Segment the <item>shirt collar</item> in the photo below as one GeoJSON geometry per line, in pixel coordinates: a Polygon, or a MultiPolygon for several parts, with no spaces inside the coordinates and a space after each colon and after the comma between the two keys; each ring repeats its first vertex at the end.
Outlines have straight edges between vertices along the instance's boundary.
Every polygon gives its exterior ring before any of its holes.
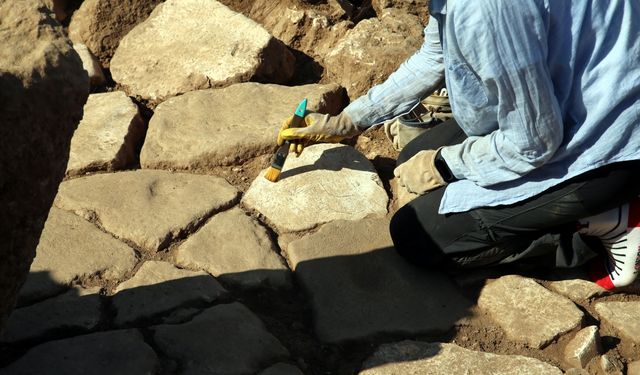
{"type": "Polygon", "coordinates": [[[429,10],[430,14],[442,14],[444,15],[448,12],[446,11],[447,5],[447,0],[431,0],[429,3],[429,10]]]}

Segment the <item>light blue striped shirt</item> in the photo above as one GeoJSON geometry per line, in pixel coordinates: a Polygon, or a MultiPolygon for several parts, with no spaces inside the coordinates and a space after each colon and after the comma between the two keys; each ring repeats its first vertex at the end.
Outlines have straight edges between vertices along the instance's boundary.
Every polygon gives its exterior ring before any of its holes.
{"type": "Polygon", "coordinates": [[[454,116],[468,137],[463,143],[443,148],[442,155],[455,176],[462,179],[447,186],[440,208],[440,213],[460,212],[479,207],[512,204],[536,195],[570,178],[610,163],[640,159],[640,0],[430,0],[431,19],[425,30],[425,41],[422,47],[384,82],[350,104],[344,111],[360,126],[367,127],[406,113],[445,79],[454,116]]]}

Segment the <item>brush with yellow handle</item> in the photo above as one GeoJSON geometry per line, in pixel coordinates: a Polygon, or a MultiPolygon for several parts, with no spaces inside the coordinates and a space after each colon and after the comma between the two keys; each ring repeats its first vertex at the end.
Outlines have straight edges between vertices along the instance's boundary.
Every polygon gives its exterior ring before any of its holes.
{"type": "Polygon", "coordinates": [[[311,113],[305,115],[306,105],[307,103],[305,98],[300,104],[293,117],[287,120],[278,134],[278,142],[279,147],[265,176],[268,180],[273,182],[277,181],[287,156],[290,151],[292,151],[299,155],[302,151],[305,145],[316,142],[337,143],[343,140],[361,134],[365,129],[355,125],[348,115],[343,112],[336,116],[331,116],[327,114],[311,113]]]}

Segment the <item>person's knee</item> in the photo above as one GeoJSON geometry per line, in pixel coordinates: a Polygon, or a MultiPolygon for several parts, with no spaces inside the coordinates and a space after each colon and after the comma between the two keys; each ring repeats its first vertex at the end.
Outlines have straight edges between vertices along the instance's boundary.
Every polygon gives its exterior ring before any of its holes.
{"type": "Polygon", "coordinates": [[[390,227],[390,234],[396,250],[398,254],[411,263],[425,267],[433,267],[438,265],[442,262],[443,258],[441,251],[435,247],[435,245],[418,220],[414,210],[410,205],[406,205],[396,212],[391,220],[390,227]]]}

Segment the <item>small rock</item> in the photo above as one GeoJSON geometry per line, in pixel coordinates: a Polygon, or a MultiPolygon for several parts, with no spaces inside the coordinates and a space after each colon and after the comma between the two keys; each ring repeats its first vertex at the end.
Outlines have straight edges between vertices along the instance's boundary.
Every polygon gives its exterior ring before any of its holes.
{"type": "Polygon", "coordinates": [[[85,45],[80,43],[75,43],[73,46],[74,49],[78,54],[82,61],[83,68],[87,73],[89,77],[91,86],[99,86],[105,84],[106,80],[103,72],[99,62],[97,59],[85,45]]]}
{"type": "Polygon", "coordinates": [[[130,0],[124,1],[102,0],[84,0],[80,6],[74,13],[69,26],[69,38],[75,42],[85,44],[93,54],[97,56],[103,66],[108,69],[112,57],[122,38],[129,33],[132,28],[147,18],[155,7],[165,0],[130,0]]]}
{"type": "Polygon", "coordinates": [[[52,207],[37,248],[36,255],[26,281],[21,290],[19,299],[21,304],[29,303],[52,296],[69,287],[73,281],[93,275],[98,275],[105,280],[114,280],[122,277],[133,269],[137,261],[135,251],[125,244],[102,232],[94,225],[72,213],[52,207]]]}
{"type": "Polygon", "coordinates": [[[204,311],[190,322],[179,325],[162,325],[153,327],[154,340],[158,346],[168,357],[176,359],[183,363],[183,374],[201,374],[205,373],[228,374],[244,374],[255,373],[269,364],[286,359],[288,352],[277,339],[266,330],[263,323],[249,310],[244,306],[238,303],[214,306],[204,311]]]}
{"type": "Polygon", "coordinates": [[[434,271],[427,271],[412,266],[395,252],[388,230],[389,220],[385,218],[356,221],[338,221],[324,225],[318,232],[290,243],[287,251],[290,261],[301,284],[311,297],[311,304],[314,314],[314,328],[319,339],[326,342],[338,342],[360,339],[386,333],[402,333],[411,335],[447,332],[462,317],[468,313],[469,303],[460,293],[446,276],[434,271]]]}
{"type": "Polygon", "coordinates": [[[388,196],[371,162],[350,146],[335,144],[317,144],[305,148],[300,157],[287,157],[278,182],[272,183],[264,178],[264,173],[260,173],[245,194],[242,201],[246,206],[261,213],[281,232],[292,232],[310,229],[321,224],[337,220],[359,220],[370,215],[383,216],[387,213],[388,196]]]}
{"type": "Polygon", "coordinates": [[[260,372],[258,375],[303,375],[304,373],[298,368],[292,365],[284,363],[278,363],[260,372]]]}
{"type": "Polygon", "coordinates": [[[216,212],[226,209],[237,201],[238,191],[223,179],[218,177],[150,170],[138,170],[108,174],[100,174],[66,181],[61,184],[55,202],[56,206],[76,213],[86,218],[98,221],[104,229],[120,238],[129,240],[142,248],[153,251],[162,250],[178,237],[194,228],[216,212]]]}
{"type": "Polygon", "coordinates": [[[80,330],[89,331],[96,327],[100,320],[101,306],[99,294],[101,288],[84,289],[77,287],[60,296],[27,307],[16,309],[10,317],[0,341],[9,343],[39,338],[58,330],[80,330]]]}
{"type": "Polygon", "coordinates": [[[196,90],[227,86],[231,84],[250,80],[274,83],[286,83],[294,73],[295,58],[283,43],[273,37],[260,25],[214,0],[204,2],[200,0],[168,0],[156,7],[149,17],[123,37],[111,61],[111,71],[114,80],[125,88],[130,95],[136,95],[157,104],[170,97],[196,90]]]}
{"type": "Polygon", "coordinates": [[[140,161],[143,168],[153,169],[192,170],[208,170],[212,167],[223,165],[236,165],[246,161],[253,157],[273,152],[278,132],[284,120],[291,116],[302,98],[308,98],[308,111],[336,114],[343,108],[345,97],[344,90],[336,85],[308,85],[289,87],[268,84],[242,83],[222,89],[199,90],[170,99],[158,105],[150,122],[145,142],[140,155],[140,161]],[[251,111],[244,110],[247,103],[251,103],[251,111]]]}
{"type": "Polygon", "coordinates": [[[498,355],[465,349],[453,344],[404,341],[398,343],[381,345],[377,350],[363,365],[360,375],[393,375],[397,374],[408,375],[428,374],[433,375],[467,374],[482,375],[503,375],[514,374],[559,375],[564,374],[560,369],[536,359],[515,355],[498,355]]]}
{"type": "Polygon", "coordinates": [[[88,172],[100,170],[107,170],[111,171],[124,168],[134,162],[136,158],[136,149],[144,136],[144,123],[135,104],[122,92],[117,91],[106,93],[94,94],[90,95],[84,108],[84,115],[72,139],[68,165],[66,174],[70,176],[84,174],[88,172]]]}
{"type": "Polygon", "coordinates": [[[168,263],[155,261],[147,261],[140,268],[134,277],[118,285],[112,298],[116,313],[115,324],[120,325],[127,324],[143,318],[150,318],[185,305],[191,303],[211,302],[225,296],[227,292],[214,278],[203,272],[196,272],[181,270],[168,263]]]}
{"type": "Polygon", "coordinates": [[[508,275],[495,280],[484,287],[478,299],[478,306],[489,314],[497,324],[501,326],[509,338],[526,344],[534,348],[542,348],[559,336],[580,326],[584,314],[569,300],[547,290],[533,280],[513,275],[508,275]]]}
{"type": "Polygon", "coordinates": [[[598,327],[594,326],[590,326],[579,331],[576,335],[567,345],[564,352],[565,360],[572,366],[579,368],[584,368],[590,360],[600,354],[600,337],[598,331],[598,327]]]}
{"type": "Polygon", "coordinates": [[[618,361],[614,361],[606,355],[602,355],[600,358],[600,365],[605,374],[610,375],[623,375],[622,368],[622,364],[618,361]]]}
{"type": "Polygon", "coordinates": [[[28,374],[47,374],[54,373],[69,375],[76,375],[151,374],[155,372],[160,363],[154,351],[144,341],[142,334],[135,330],[121,330],[95,333],[62,340],[48,342],[32,348],[22,357],[15,362],[0,370],[0,374],[5,375],[28,374]]]}
{"type": "Polygon", "coordinates": [[[326,69],[325,74],[329,81],[337,83],[346,88],[350,98],[357,98],[365,93],[373,86],[386,80],[399,66],[404,61],[419,49],[423,42],[422,32],[423,27],[418,17],[396,9],[385,9],[379,18],[366,19],[360,22],[341,39],[326,56],[324,60],[326,69]]]}
{"type": "Polygon", "coordinates": [[[611,325],[619,332],[621,336],[637,344],[640,344],[640,301],[630,301],[628,302],[600,302],[596,303],[595,310],[602,320],[611,325]]]}
{"type": "Polygon", "coordinates": [[[216,215],[202,228],[183,243],[177,250],[176,261],[179,266],[201,269],[227,282],[247,287],[256,287],[262,285],[277,287],[285,287],[291,285],[290,273],[288,268],[277,254],[277,249],[264,228],[238,208],[216,215]]]}

